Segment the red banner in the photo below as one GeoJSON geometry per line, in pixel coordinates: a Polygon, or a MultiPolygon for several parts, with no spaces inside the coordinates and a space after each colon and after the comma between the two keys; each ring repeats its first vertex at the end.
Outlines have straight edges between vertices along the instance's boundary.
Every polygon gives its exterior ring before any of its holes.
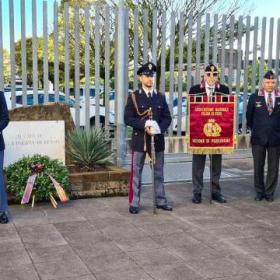
{"type": "Polygon", "coordinates": [[[233,152],[235,143],[234,139],[235,123],[234,124],[235,114],[235,100],[234,96],[215,96],[213,102],[208,102],[207,96],[188,96],[189,116],[189,128],[188,151],[194,154],[220,154],[233,152]]]}

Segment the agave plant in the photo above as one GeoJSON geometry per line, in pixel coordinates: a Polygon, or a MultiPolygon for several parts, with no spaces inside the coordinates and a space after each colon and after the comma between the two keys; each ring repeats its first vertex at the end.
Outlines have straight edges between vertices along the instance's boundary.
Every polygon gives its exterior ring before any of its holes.
{"type": "Polygon", "coordinates": [[[108,134],[106,130],[99,128],[93,128],[89,130],[78,129],[74,131],[69,137],[69,150],[68,152],[74,164],[84,169],[89,170],[93,170],[97,166],[105,166],[112,163],[113,157],[113,153],[110,148],[108,134]]]}

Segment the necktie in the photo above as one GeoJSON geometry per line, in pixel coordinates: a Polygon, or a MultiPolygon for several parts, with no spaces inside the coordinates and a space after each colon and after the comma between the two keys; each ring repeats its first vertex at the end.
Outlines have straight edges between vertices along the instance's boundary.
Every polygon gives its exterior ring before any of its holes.
{"type": "Polygon", "coordinates": [[[267,108],[268,110],[270,116],[273,110],[273,103],[272,94],[270,93],[268,93],[267,104],[267,108]]]}
{"type": "Polygon", "coordinates": [[[148,97],[151,98],[152,98],[152,96],[151,92],[148,92],[148,97]]]}
{"type": "Polygon", "coordinates": [[[211,103],[212,101],[213,94],[214,92],[214,88],[210,87],[207,89],[209,90],[208,93],[208,99],[211,103]]]}

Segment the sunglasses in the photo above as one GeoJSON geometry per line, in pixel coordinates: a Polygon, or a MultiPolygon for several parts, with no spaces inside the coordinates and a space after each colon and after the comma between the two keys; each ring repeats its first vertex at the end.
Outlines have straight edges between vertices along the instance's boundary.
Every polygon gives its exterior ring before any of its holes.
{"type": "Polygon", "coordinates": [[[209,73],[204,73],[208,76],[206,77],[211,77],[209,76],[213,75],[213,77],[217,77],[218,75],[218,73],[217,72],[211,73],[207,72],[209,73]]]}

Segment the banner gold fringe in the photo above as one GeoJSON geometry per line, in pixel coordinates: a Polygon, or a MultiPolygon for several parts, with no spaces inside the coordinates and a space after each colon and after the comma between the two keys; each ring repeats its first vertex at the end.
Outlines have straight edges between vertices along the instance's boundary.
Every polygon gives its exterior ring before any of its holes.
{"type": "Polygon", "coordinates": [[[200,154],[204,155],[213,154],[229,154],[233,152],[234,151],[234,147],[224,148],[213,148],[195,147],[188,147],[187,153],[194,154],[200,154]]]}

